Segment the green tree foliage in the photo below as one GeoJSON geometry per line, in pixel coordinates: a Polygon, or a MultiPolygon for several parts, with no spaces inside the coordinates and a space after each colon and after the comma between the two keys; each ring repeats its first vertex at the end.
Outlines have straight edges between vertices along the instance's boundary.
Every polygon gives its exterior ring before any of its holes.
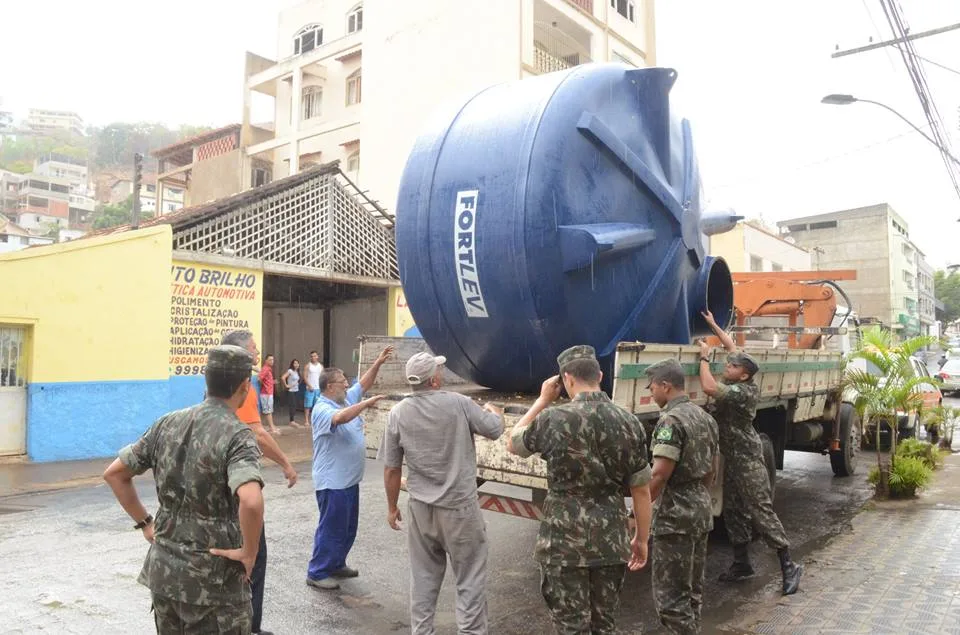
{"type": "MultiPolygon", "coordinates": [[[[891,496],[895,498],[913,498],[917,492],[927,486],[933,477],[933,469],[920,458],[905,456],[901,456],[895,465],[891,467],[889,475],[889,491],[891,496]]],[[[880,468],[874,467],[868,475],[868,481],[876,486],[880,481],[880,468]]]]}
{"type": "Polygon", "coordinates": [[[20,174],[26,174],[32,171],[33,167],[32,163],[28,161],[21,160],[17,160],[9,163],[5,169],[20,174]]]}
{"type": "MultiPolygon", "coordinates": [[[[87,137],[59,131],[35,135],[19,135],[16,140],[5,140],[0,149],[0,168],[12,170],[29,166],[25,171],[32,169],[33,162],[48,154],[57,154],[87,162],[92,169],[132,166],[133,155],[138,152],[147,157],[151,151],[210,130],[207,126],[183,125],[176,129],[169,129],[161,124],[145,122],[134,123],[116,122],[100,128],[89,128],[87,137]]],[[[148,159],[146,165],[153,165],[148,159]]]]}
{"type": "Polygon", "coordinates": [[[951,322],[960,318],[960,274],[956,273],[948,273],[942,270],[935,272],[934,280],[935,294],[936,298],[944,303],[945,307],[943,318],[944,322],[951,322]]]}
{"type": "Polygon", "coordinates": [[[101,206],[98,210],[94,219],[93,229],[104,229],[130,223],[132,219],[132,207],[133,197],[131,195],[121,202],[117,204],[110,204],[101,206]]]}
{"type": "MultiPolygon", "coordinates": [[[[864,359],[879,370],[878,374],[850,366],[845,369],[844,386],[855,395],[853,405],[860,415],[866,429],[872,424],[876,430],[876,448],[880,448],[880,433],[883,422],[887,422],[891,433],[891,447],[888,466],[883,463],[883,452],[877,451],[877,474],[888,474],[896,462],[898,418],[897,412],[911,412],[920,410],[922,406],[922,386],[929,378],[916,377],[912,367],[911,356],[926,346],[937,342],[936,338],[925,336],[910,338],[898,343],[891,332],[877,327],[871,327],[863,331],[858,349],[851,353],[851,359],[864,359]]],[[[878,494],[887,495],[887,482],[882,477],[878,482],[878,494]]]]}

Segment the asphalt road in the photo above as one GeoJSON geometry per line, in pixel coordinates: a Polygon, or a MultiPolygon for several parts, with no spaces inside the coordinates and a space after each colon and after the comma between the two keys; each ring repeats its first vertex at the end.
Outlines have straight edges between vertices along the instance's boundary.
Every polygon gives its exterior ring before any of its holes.
{"type": "MultiPolygon", "coordinates": [[[[148,592],[135,581],[147,546],[104,485],[7,498],[0,501],[0,625],[4,632],[144,633],[152,631],[148,592]]],[[[409,632],[407,605],[409,589],[405,536],[387,527],[380,466],[370,460],[361,490],[360,531],[349,563],[361,571],[360,578],[346,582],[340,592],[322,592],[304,585],[317,511],[307,464],[299,465],[302,480],[293,490],[284,488],[279,470],[267,469],[267,529],[269,557],[264,628],[280,633],[372,633],[409,632]]],[[[788,452],[784,470],[779,473],[775,505],[800,559],[849,526],[850,517],[871,494],[864,475],[872,456],[863,456],[864,467],[854,478],[833,478],[827,457],[788,452]]],[[[548,616],[539,593],[539,573],[531,556],[537,530],[536,522],[484,511],[490,543],[489,613],[492,633],[538,634],[551,632],[548,616]]],[[[756,541],[753,549],[760,573],[755,580],[731,589],[714,581],[729,562],[730,550],[723,535],[711,537],[704,616],[705,625],[722,623],[744,600],[764,593],[773,601],[778,596],[779,572],[774,552],[756,541]]],[[[648,570],[627,574],[620,624],[625,633],[656,630],[648,570]]],[[[454,589],[447,579],[436,619],[439,633],[455,633],[454,589]]],[[[157,505],[150,478],[139,478],[139,489],[149,508],[157,505]]]]}

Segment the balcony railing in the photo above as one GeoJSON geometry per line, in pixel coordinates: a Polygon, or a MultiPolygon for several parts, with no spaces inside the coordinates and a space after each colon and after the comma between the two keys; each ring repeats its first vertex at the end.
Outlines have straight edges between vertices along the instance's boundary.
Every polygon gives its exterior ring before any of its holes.
{"type": "Polygon", "coordinates": [[[569,3],[574,5],[582,9],[589,14],[593,15],[593,0],[568,0],[569,3]]]}
{"type": "Polygon", "coordinates": [[[563,70],[592,61],[587,49],[580,42],[557,27],[537,22],[534,26],[534,68],[540,73],[547,73],[563,70]]]}

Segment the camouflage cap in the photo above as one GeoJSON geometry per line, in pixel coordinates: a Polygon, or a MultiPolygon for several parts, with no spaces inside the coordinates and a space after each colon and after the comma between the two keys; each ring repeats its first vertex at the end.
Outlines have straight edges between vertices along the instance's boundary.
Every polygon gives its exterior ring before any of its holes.
{"type": "Polygon", "coordinates": [[[650,383],[657,382],[666,382],[676,387],[682,388],[685,384],[685,377],[683,369],[679,361],[673,358],[668,358],[652,364],[645,370],[645,374],[648,376],[650,383]]]}
{"type": "Polygon", "coordinates": [[[591,346],[587,345],[577,345],[564,350],[557,358],[558,367],[562,368],[570,362],[580,359],[588,359],[596,361],[595,349],[591,346]]]}
{"type": "Polygon", "coordinates": [[[208,351],[207,362],[207,367],[208,371],[212,370],[229,371],[242,371],[251,372],[253,363],[253,357],[246,349],[232,345],[219,345],[212,348],[208,351]]]}
{"type": "Polygon", "coordinates": [[[727,362],[730,364],[742,367],[749,372],[751,376],[755,374],[759,371],[759,365],[753,357],[747,353],[742,351],[738,351],[728,355],[727,362]]]}

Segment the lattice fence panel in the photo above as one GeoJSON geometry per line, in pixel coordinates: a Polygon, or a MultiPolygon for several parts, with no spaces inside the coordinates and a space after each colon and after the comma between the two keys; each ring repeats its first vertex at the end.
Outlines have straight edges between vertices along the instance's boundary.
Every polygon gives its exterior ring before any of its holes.
{"type": "Polygon", "coordinates": [[[396,279],[399,277],[395,241],[393,231],[360,205],[340,183],[331,180],[330,198],[334,216],[333,267],[338,271],[360,275],[359,271],[376,271],[375,277],[396,279]]]}
{"type": "Polygon", "coordinates": [[[260,200],[221,213],[194,226],[174,232],[174,249],[213,253],[232,253],[234,257],[314,268],[331,273],[342,273],[375,278],[398,279],[396,250],[393,233],[364,208],[332,174],[321,174],[306,182],[260,200]]]}

